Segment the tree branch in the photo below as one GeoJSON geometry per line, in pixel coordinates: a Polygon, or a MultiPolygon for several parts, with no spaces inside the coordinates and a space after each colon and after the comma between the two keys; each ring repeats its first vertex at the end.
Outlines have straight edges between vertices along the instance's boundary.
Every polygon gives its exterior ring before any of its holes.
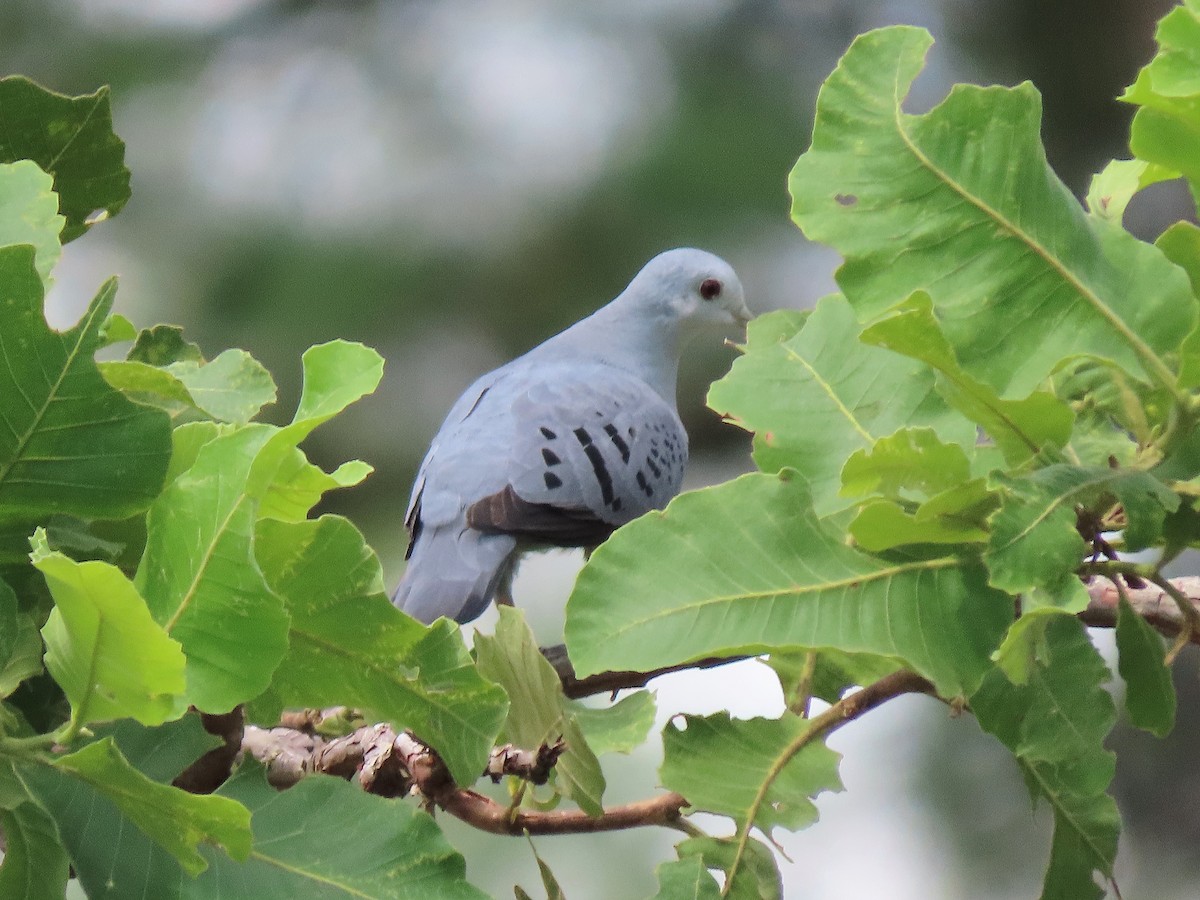
{"type": "Polygon", "coordinates": [[[605,672],[583,678],[578,678],[569,659],[564,644],[542,648],[542,653],[555,669],[562,683],[565,696],[572,699],[606,693],[614,693],[620,690],[644,687],[651,680],[662,675],[685,670],[711,668],[750,658],[744,655],[725,657],[712,657],[690,662],[668,666],[644,672],[625,671],[605,672]]]}
{"type": "MultiPolygon", "coordinates": [[[[1154,584],[1146,584],[1140,588],[1122,587],[1133,609],[1157,630],[1167,637],[1175,637],[1187,630],[1187,623],[1178,604],[1164,588],[1154,584]]],[[[1088,626],[1113,628],[1116,624],[1120,597],[1118,586],[1108,577],[1095,576],[1086,584],[1090,599],[1088,606],[1078,617],[1088,626]]],[[[1200,613],[1200,577],[1182,577],[1169,580],[1170,584],[1200,613]]],[[[1200,644],[1200,633],[1193,631],[1190,635],[1190,643],[1200,644]]]]}

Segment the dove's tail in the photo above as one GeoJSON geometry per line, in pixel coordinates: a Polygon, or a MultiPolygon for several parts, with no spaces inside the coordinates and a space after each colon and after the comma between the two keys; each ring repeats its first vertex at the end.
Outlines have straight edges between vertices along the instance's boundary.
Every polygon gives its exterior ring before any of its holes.
{"type": "Polygon", "coordinates": [[[423,529],[413,547],[406,570],[392,598],[393,604],[417,620],[428,624],[443,615],[465,624],[481,615],[498,590],[511,576],[516,559],[516,539],[507,535],[481,533],[458,523],[452,525],[423,529]]]}

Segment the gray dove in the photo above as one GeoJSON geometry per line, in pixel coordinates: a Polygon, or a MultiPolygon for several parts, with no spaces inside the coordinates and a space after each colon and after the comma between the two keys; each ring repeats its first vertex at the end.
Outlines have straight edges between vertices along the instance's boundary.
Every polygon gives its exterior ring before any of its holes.
{"type": "Polygon", "coordinates": [[[479,378],[456,402],[432,442],[416,478],[405,520],[409,533],[408,564],[392,603],[425,624],[443,615],[464,624],[480,616],[492,599],[508,603],[512,576],[521,553],[535,548],[597,546],[617,527],[653,509],[661,509],[679,491],[687,459],[687,436],[676,410],[676,380],[681,343],[699,331],[727,329],[750,318],[737,275],[727,263],[708,252],[687,248],[667,251],[650,260],[620,295],[602,308],[509,363],[479,378]]]}

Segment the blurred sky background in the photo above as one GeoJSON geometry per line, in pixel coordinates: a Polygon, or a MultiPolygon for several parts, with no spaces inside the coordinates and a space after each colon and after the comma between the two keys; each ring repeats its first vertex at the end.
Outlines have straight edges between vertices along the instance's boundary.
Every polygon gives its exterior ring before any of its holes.
{"type": "MultiPolygon", "coordinates": [[[[1044,137],[1051,163],[1078,196],[1105,160],[1126,154],[1129,109],[1113,100],[1153,52],[1153,24],[1171,4],[1165,0],[916,0],[507,2],[330,0],[6,0],[0,6],[2,68],[71,94],[112,85],[115,128],[127,143],[134,194],[124,212],[66,249],[47,313],[60,328],[73,322],[106,276],[120,274],[117,309],[138,324],[180,323],[211,357],[228,346],[244,347],[269,366],[281,388],[270,419],[287,420],[298,397],[301,352],[313,343],[341,337],[366,342],[388,359],[382,389],[309,440],[309,454],[329,468],[348,458],[365,458],[378,470],[363,486],[333,498],[323,508],[351,516],[381,554],[391,586],[402,566],[402,515],[415,467],[448,406],[476,376],[548,337],[617,293],[646,259],[669,246],[696,245],[721,254],[739,270],[752,308],[805,307],[833,288],[834,253],[807,243],[788,219],[787,172],[807,143],[817,88],[857,32],[891,23],[923,24],[938,40],[908,108],[926,110],[956,81],[1011,84],[1032,79],[1045,97],[1044,137]]],[[[821,798],[822,822],[798,835],[780,835],[793,862],[783,864],[788,897],[1004,900],[1037,896],[1049,845],[1047,815],[1032,814],[1013,762],[966,716],[953,721],[931,700],[905,697],[835,735],[848,792],[821,798]]],[[[1127,821],[1117,873],[1126,897],[1195,898],[1200,866],[1200,783],[1195,652],[1179,668],[1181,723],[1165,743],[1120,727],[1111,742],[1123,750],[1116,792],[1127,821]]],[[[654,892],[653,868],[680,835],[661,830],[537,842],[572,899],[646,897],[654,892]]],[[[692,486],[722,480],[748,467],[748,440],[703,408],[704,387],[730,363],[731,350],[693,347],[684,361],[680,405],[693,444],[692,486]]],[[[656,682],[661,712],[778,714],[782,699],[765,666],[748,663],[656,682]]],[[[467,854],[470,878],[495,896],[510,896],[514,881],[537,895],[536,867],[524,842],[477,835],[442,815],[449,838],[467,854]]],[[[516,590],[543,640],[552,641],[577,560],[561,554],[524,572],[516,590]]],[[[1147,238],[1189,211],[1187,195],[1169,184],[1147,192],[1130,209],[1131,228],[1147,238]]],[[[657,761],[653,748],[632,758],[607,758],[611,803],[652,793],[657,761]]]]}

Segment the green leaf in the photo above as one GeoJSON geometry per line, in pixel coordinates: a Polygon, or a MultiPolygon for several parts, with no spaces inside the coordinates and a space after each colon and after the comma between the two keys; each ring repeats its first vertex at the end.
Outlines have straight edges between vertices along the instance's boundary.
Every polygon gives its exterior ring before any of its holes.
{"type": "Polygon", "coordinates": [[[973,422],[981,426],[1001,450],[1011,466],[1043,452],[1043,448],[1064,446],[1071,432],[1072,416],[1069,408],[1051,394],[1038,391],[1021,400],[1002,400],[992,388],[968,374],[961,366],[952,347],[935,316],[929,294],[918,292],[889,311],[889,315],[862,331],[862,342],[885,348],[924,362],[939,373],[938,389],[947,402],[973,422]]]}
{"type": "MultiPolygon", "coordinates": [[[[848,687],[869,684],[897,670],[901,666],[897,660],[866,654],[851,654],[826,649],[818,653],[808,686],[809,696],[821,699],[831,704],[840,699],[848,687]]],[[[809,652],[774,652],[762,662],[774,671],[780,683],[786,706],[794,710],[803,690],[809,652]]]]}
{"type": "Polygon", "coordinates": [[[862,507],[848,529],[858,545],[868,551],[879,552],[906,545],[919,544],[956,544],[987,541],[988,532],[976,524],[943,518],[922,518],[918,515],[908,513],[895,503],[888,501],[876,501],[862,507]]]}
{"type": "Polygon", "coordinates": [[[555,766],[556,781],[561,790],[591,816],[601,816],[605,780],[598,761],[570,711],[557,673],[541,653],[536,641],[521,612],[513,607],[500,608],[500,617],[493,636],[478,634],[474,643],[480,675],[502,686],[509,698],[509,707],[504,729],[505,740],[521,748],[533,749],[561,738],[566,741],[566,749],[555,766]]]}
{"type": "MultiPolygon", "coordinates": [[[[1200,295],[1200,227],[1189,221],[1179,221],[1167,228],[1156,240],[1156,244],[1172,262],[1184,269],[1188,276],[1194,293],[1200,295]]],[[[1183,388],[1194,388],[1200,385],[1200,323],[1185,339],[1180,351],[1181,360],[1180,383],[1183,388]]]]}
{"type": "Polygon", "coordinates": [[[266,404],[273,403],[276,397],[275,384],[268,371],[256,360],[243,350],[231,349],[223,352],[210,362],[202,363],[190,360],[183,360],[169,364],[167,371],[182,383],[195,406],[218,421],[241,424],[249,421],[266,404]]]}
{"type": "Polygon", "coordinates": [[[26,802],[10,810],[0,809],[0,827],[5,837],[5,849],[0,871],[0,897],[19,898],[26,900],[60,900],[64,897],[69,873],[68,856],[61,844],[53,821],[36,803],[26,802]]]}
{"type": "Polygon", "coordinates": [[[302,521],[327,491],[358,485],[375,470],[368,464],[357,460],[344,463],[331,473],[327,473],[309,462],[303,452],[296,448],[282,459],[273,481],[263,497],[259,510],[260,517],[280,519],[286,521],[302,521]]]}
{"type": "Polygon", "coordinates": [[[351,404],[374,390],[382,376],[383,360],[375,351],[360,344],[338,340],[309,348],[303,355],[303,386],[301,398],[292,423],[278,430],[264,446],[256,459],[250,480],[252,489],[260,500],[269,495],[278,483],[285,485],[295,474],[295,448],[317,427],[342,411],[351,404]]]}
{"type": "Polygon", "coordinates": [[[187,658],[187,701],[206,712],[223,712],[263,692],[287,648],[288,617],[281,599],[271,591],[256,563],[253,546],[257,504],[248,491],[251,470],[261,450],[278,430],[264,425],[252,425],[214,439],[200,448],[194,464],[167,487],[148,513],[148,541],[135,581],[156,621],[182,645],[187,658]]]}
{"type": "Polygon", "coordinates": [[[630,693],[612,705],[603,707],[589,706],[581,702],[569,702],[568,708],[585,737],[587,743],[597,756],[613,752],[627,754],[644,744],[654,721],[656,708],[653,693],[644,690],[630,693]]]}
{"type": "Polygon", "coordinates": [[[1103,741],[1115,721],[1115,708],[1103,685],[1110,675],[1077,618],[1060,614],[1050,618],[1045,633],[1045,655],[1032,670],[1027,685],[1012,685],[998,670],[990,674],[969,701],[983,729],[993,734],[1013,752],[1034,797],[1044,797],[1053,810],[1055,823],[1053,843],[1042,897],[1048,899],[1098,898],[1104,893],[1093,883],[1093,870],[1111,878],[1119,829],[1117,806],[1105,792],[1115,770],[1114,755],[1103,749],[1103,741]]]}
{"type": "MultiPolygon", "coordinates": [[[[557,879],[548,865],[538,853],[531,839],[526,835],[532,853],[536,862],[546,895],[548,900],[566,900],[565,895],[557,879]]],[[[515,890],[523,892],[518,886],[515,890]]]]}
{"type": "Polygon", "coordinates": [[[118,343],[134,341],[137,336],[137,332],[130,320],[123,315],[115,313],[109,315],[100,328],[100,340],[102,348],[118,343]]]}
{"type": "Polygon", "coordinates": [[[840,791],[842,787],[837,771],[840,755],[826,747],[822,740],[812,740],[796,753],[795,746],[810,728],[810,721],[786,712],[782,718],[735,720],[726,712],[707,717],[685,716],[686,728],[680,729],[673,719],[663,730],[664,761],[659,773],[663,786],[684,795],[694,809],[730,816],[741,826],[754,814],[752,823],[768,836],[776,825],[795,831],[816,822],[817,810],[810,798],[823,791],[840,791]]]}
{"type": "Polygon", "coordinates": [[[1126,209],[1133,196],[1150,185],[1177,177],[1176,173],[1164,167],[1136,159],[1130,160],[1117,159],[1109,162],[1106,168],[1092,178],[1086,198],[1088,209],[1095,216],[1120,224],[1126,209]]]}
{"type": "Polygon", "coordinates": [[[46,644],[46,667],[65,693],[72,705],[72,722],[75,726],[129,716],[147,724],[158,724],[178,714],[184,685],[184,658],[180,647],[154,622],[141,596],[119,569],[102,561],[76,562],[48,547],[41,529],[32,541],[34,552],[30,555],[34,565],[43,573],[56,605],[41,632],[46,644]]]}
{"type": "Polygon", "coordinates": [[[1188,178],[1194,194],[1200,186],[1200,85],[1195,77],[1197,32],[1200,27],[1200,11],[1190,2],[1175,8],[1160,21],[1156,33],[1160,52],[1139,73],[1135,82],[1120,99],[1140,106],[1131,125],[1130,146],[1137,158],[1161,165],[1188,178]]]}
{"type": "Polygon", "coordinates": [[[139,361],[106,361],[98,363],[99,370],[109,384],[136,401],[161,408],[174,418],[188,411],[199,409],[184,383],[169,371],[139,361]]]}
{"type": "Polygon", "coordinates": [[[183,328],[171,325],[157,325],[138,333],[134,344],[126,358],[132,362],[138,362],[155,367],[161,367],[180,362],[203,362],[203,356],[198,345],[183,339],[183,328]]]}
{"type": "MultiPolygon", "coordinates": [[[[135,359],[102,363],[99,368],[110,383],[135,399],[165,409],[173,418],[185,413],[198,413],[222,422],[243,424],[255,416],[263,406],[275,401],[275,385],[268,371],[244,350],[227,350],[209,363],[188,358],[160,367],[135,359]]],[[[152,345],[143,348],[150,357],[168,355],[172,348],[152,345]]]]}
{"type": "MultiPolygon", "coordinates": [[[[4,662],[0,664],[0,699],[6,698],[15,691],[21,682],[41,672],[43,647],[40,632],[32,616],[19,612],[12,618],[11,632],[9,636],[12,646],[4,662]]],[[[4,583],[0,581],[0,594],[8,593],[12,598],[15,606],[15,597],[4,583]]]]}
{"type": "Polygon", "coordinates": [[[53,179],[32,162],[21,161],[14,163],[0,165],[0,246],[27,244],[36,249],[35,265],[42,282],[48,285],[51,273],[61,254],[59,235],[65,220],[58,214],[59,202],[53,191],[53,179]]]}
{"type": "Polygon", "coordinates": [[[735,362],[730,373],[711,387],[708,405],[756,435],[755,460],[761,470],[773,472],[785,467],[794,467],[809,484],[817,511],[823,515],[850,505],[838,494],[843,463],[854,451],[871,449],[877,441],[905,426],[929,426],[946,442],[973,445],[975,428],[951,411],[934,392],[934,373],[908,359],[863,345],[858,339],[859,327],[846,301],[838,296],[822,300],[797,334],[781,341],[776,328],[753,329],[746,354],[735,362]]]}
{"type": "Polygon", "coordinates": [[[1162,638],[1144,619],[1135,612],[1125,597],[1120,596],[1116,636],[1119,655],[1118,670],[1126,685],[1125,702],[1132,724],[1162,738],[1166,737],[1173,728],[1176,708],[1176,694],[1169,669],[1165,662],[1165,650],[1162,638]]]}
{"type": "Polygon", "coordinates": [[[16,594],[6,582],[0,579],[0,672],[3,672],[17,647],[20,611],[16,594]]]}
{"type": "Polygon", "coordinates": [[[273,590],[286,601],[290,616],[289,649],[274,676],[270,694],[253,709],[256,716],[275,717],[282,706],[313,706],[348,705],[367,710],[413,732],[438,750],[457,782],[468,786],[480,776],[506,713],[507,701],[501,688],[484,680],[471,662],[458,628],[447,620],[426,629],[394,608],[383,594],[380,564],[355,527],[339,517],[328,516],[296,524],[264,519],[257,527],[256,557],[273,590]]]}
{"type": "Polygon", "coordinates": [[[58,759],[55,768],[84,782],[110,800],[123,814],[156,843],[172,855],[188,874],[193,876],[205,870],[209,864],[196,848],[202,842],[216,844],[238,860],[246,860],[251,846],[250,813],[242,804],[223,796],[192,794],[151,780],[132,767],[122,755],[111,738],[106,738],[58,759]]]}
{"type": "Polygon", "coordinates": [[[181,718],[153,728],[147,728],[127,719],[94,729],[98,738],[111,737],[119,751],[132,766],[154,781],[170,783],[185,769],[206,752],[223,744],[222,740],[206,731],[197,712],[191,711],[181,718]]]}
{"type": "Polygon", "coordinates": [[[209,421],[187,422],[172,430],[172,454],[165,481],[170,484],[194,465],[202,448],[219,436],[231,433],[232,430],[209,421]]]}
{"type": "Polygon", "coordinates": [[[933,40],[921,29],[897,25],[858,36],[820,91],[811,147],[798,161],[790,177],[794,217],[808,238],[833,246],[846,260],[836,279],[860,318],[869,321],[918,290],[928,291],[950,344],[968,372],[1006,396],[1026,396],[1067,357],[1089,355],[1114,361],[1135,375],[1169,386],[1176,378],[1161,358],[1173,352],[1197,320],[1197,304],[1181,272],[1158,251],[1116,226],[1088,215],[1048,166],[1040,139],[1041,101],[1030,83],[1011,88],[956,85],[945,100],[925,115],[909,115],[900,107],[933,40]]]}
{"type": "Polygon", "coordinates": [[[97,210],[104,210],[107,216],[116,215],[130,197],[129,171],[124,164],[124,143],[113,133],[108,87],[89,95],[69,97],[51,92],[19,75],[0,79],[0,163],[29,158],[53,176],[55,190],[60,198],[60,210],[67,220],[61,238],[64,244],[84,233],[97,210]]]}
{"type": "Polygon", "coordinates": [[[1036,666],[1046,664],[1050,654],[1046,638],[1046,631],[1057,616],[1072,614],[1066,610],[1051,606],[1041,606],[1024,612],[1011,626],[1002,643],[993,656],[997,666],[1014,685],[1027,685],[1036,666]]]}
{"type": "MultiPolygon", "coordinates": [[[[782,879],[773,853],[764,843],[749,838],[737,869],[738,873],[731,885],[727,896],[732,900],[781,900],[783,893],[782,879]]],[[[699,857],[706,868],[723,870],[728,875],[733,866],[737,850],[737,841],[731,838],[695,837],[681,842],[675,849],[682,860],[699,857]]]]}
{"type": "Polygon", "coordinates": [[[988,659],[1012,617],[1011,598],[987,589],[976,561],[954,557],[877,559],[845,545],[843,532],[816,518],[804,483],[787,471],[778,476],[748,475],[721,486],[680,495],[664,512],[652,513],[624,526],[597,550],[582,571],[567,606],[566,641],[572,661],[581,676],[603,671],[640,671],[712,656],[756,654],[780,649],[831,648],[898,658],[936,683],[945,697],[973,689],[989,666],[988,659]]]}
{"type": "Polygon", "coordinates": [[[1039,588],[1044,594],[1026,596],[1027,608],[1046,601],[1075,613],[1087,604],[1087,593],[1074,573],[1089,550],[1076,527],[1078,507],[1102,514],[1115,500],[1121,503],[1128,521],[1125,531],[1127,546],[1135,550],[1149,546],[1161,537],[1165,516],[1179,506],[1179,497],[1151,474],[1137,470],[1085,467],[1056,464],[1023,476],[993,475],[993,485],[1005,489],[1003,504],[991,520],[992,533],[985,559],[990,571],[989,581],[993,586],[1016,594],[1039,588]]]}
{"type": "Polygon", "coordinates": [[[309,348],[303,355],[303,386],[301,399],[293,423],[326,421],[359,399],[375,390],[382,376],[384,362],[377,352],[358,343],[336,340],[309,348]]]}
{"type": "Polygon", "coordinates": [[[1053,378],[1055,395],[1070,406],[1075,416],[1075,423],[1065,455],[1084,465],[1118,466],[1133,466],[1137,464],[1141,447],[1152,445],[1160,434],[1172,408],[1168,391],[1148,390],[1118,368],[1093,359],[1080,358],[1066,364],[1053,378]]]}
{"type": "Polygon", "coordinates": [[[76,327],[61,333],[49,330],[41,314],[42,286],[33,267],[32,247],[0,248],[0,283],[7,287],[0,303],[0,439],[0,517],[43,516],[58,512],[75,514],[85,518],[121,518],[145,509],[161,489],[170,451],[170,424],[165,414],[132,402],[105,382],[91,357],[99,341],[98,330],[112,306],[115,282],[106,283],[76,327]]]}
{"type": "Polygon", "coordinates": [[[208,849],[204,852],[212,867],[187,889],[189,897],[301,897],[305,898],[374,897],[396,900],[483,900],[487,896],[466,881],[464,858],[449,845],[430,816],[409,805],[366,794],[356,786],[337,778],[309,777],[282,793],[267,784],[259,766],[246,766],[218,792],[248,807],[254,816],[254,845],[247,861],[241,865],[208,849]]]}
{"type": "Polygon", "coordinates": [[[847,497],[862,497],[876,494],[895,499],[927,498],[969,480],[970,461],[960,445],[943,443],[931,428],[904,428],[889,436],[877,440],[869,450],[857,450],[847,460],[841,472],[842,483],[841,494],[847,497]]]}
{"type": "Polygon", "coordinates": [[[698,855],[660,864],[656,870],[659,886],[659,890],[651,900],[720,900],[721,894],[719,886],[706,869],[702,859],[698,855]]]}

